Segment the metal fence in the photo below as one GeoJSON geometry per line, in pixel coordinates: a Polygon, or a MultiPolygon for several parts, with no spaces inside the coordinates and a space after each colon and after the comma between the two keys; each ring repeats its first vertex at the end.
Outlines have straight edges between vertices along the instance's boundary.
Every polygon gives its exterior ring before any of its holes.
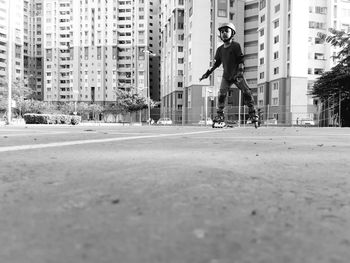
{"type": "MultiPolygon", "coordinates": [[[[277,126],[290,126],[299,125],[323,127],[340,127],[343,125],[341,108],[346,104],[341,100],[331,98],[325,101],[321,101],[316,105],[293,105],[289,106],[281,105],[275,106],[265,105],[257,107],[260,111],[260,119],[262,125],[277,126]]],[[[138,111],[116,114],[105,112],[94,112],[88,111],[82,115],[83,121],[103,122],[112,123],[140,123],[147,124],[151,121],[156,124],[159,119],[171,120],[172,125],[204,125],[206,118],[209,123],[216,116],[217,108],[209,105],[206,110],[204,106],[187,108],[177,108],[173,107],[169,108],[164,107],[152,108],[149,113],[148,108],[138,111]]],[[[240,107],[236,106],[227,106],[225,109],[225,119],[236,123],[242,125],[249,123],[248,107],[244,106],[240,107]]],[[[6,113],[0,111],[0,118],[6,113]]]]}
{"type": "MultiPolygon", "coordinates": [[[[319,126],[320,120],[321,108],[316,105],[309,105],[275,106],[265,105],[256,108],[260,110],[260,120],[263,125],[283,125],[287,126],[298,125],[306,125],[319,126]]],[[[208,107],[207,111],[202,107],[191,107],[193,108],[188,108],[183,111],[172,108],[162,108],[158,116],[152,116],[156,119],[163,118],[170,118],[174,124],[201,124],[206,119],[213,119],[216,115],[217,109],[214,107],[208,107]]],[[[248,108],[245,106],[237,107],[239,106],[227,106],[224,111],[225,115],[225,119],[238,124],[244,124],[249,123],[249,119],[248,108]]]]}
{"type": "MultiPolygon", "coordinates": [[[[259,116],[262,125],[271,126],[296,126],[337,127],[341,126],[341,117],[338,109],[340,104],[336,103],[326,104],[322,102],[317,105],[309,105],[275,106],[265,105],[256,108],[261,110],[259,116]]],[[[155,108],[151,109],[151,119],[155,124],[160,120],[170,121],[174,125],[204,125],[206,118],[208,123],[216,117],[217,108],[213,107],[208,107],[207,111],[202,107],[185,108],[183,112],[182,109],[168,108],[155,108]]],[[[115,115],[102,114],[100,121],[111,122],[133,122],[148,123],[149,117],[147,109],[140,111],[115,115]]],[[[235,122],[239,125],[249,124],[250,120],[247,106],[240,107],[236,106],[227,106],[225,109],[225,119],[231,122],[235,122]]]]}

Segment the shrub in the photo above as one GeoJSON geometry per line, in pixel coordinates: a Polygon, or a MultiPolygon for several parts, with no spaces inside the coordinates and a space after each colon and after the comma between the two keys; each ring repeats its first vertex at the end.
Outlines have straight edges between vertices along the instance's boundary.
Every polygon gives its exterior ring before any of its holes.
{"type": "Polygon", "coordinates": [[[81,116],[80,116],[75,115],[71,116],[71,123],[72,125],[76,125],[80,123],[81,121],[81,116]]]}
{"type": "Polygon", "coordinates": [[[80,123],[81,121],[81,116],[72,115],[54,114],[39,114],[27,113],[23,115],[26,124],[69,124],[76,125],[80,123]]]}

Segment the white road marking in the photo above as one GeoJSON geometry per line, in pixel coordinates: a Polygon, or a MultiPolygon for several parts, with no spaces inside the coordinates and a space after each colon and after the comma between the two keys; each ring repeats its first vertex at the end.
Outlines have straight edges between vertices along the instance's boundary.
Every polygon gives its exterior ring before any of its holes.
{"type": "Polygon", "coordinates": [[[8,134],[1,134],[0,132],[0,137],[10,137],[27,136],[25,137],[32,136],[49,135],[65,134],[70,133],[72,132],[41,132],[35,133],[35,132],[33,133],[24,133],[8,134]]]}
{"type": "Polygon", "coordinates": [[[38,149],[54,147],[58,147],[78,145],[97,143],[113,142],[118,141],[134,140],[143,139],[154,138],[165,137],[178,136],[191,135],[216,132],[219,130],[211,130],[210,131],[206,131],[190,132],[184,133],[162,134],[149,135],[139,136],[122,137],[114,138],[99,139],[85,140],[80,140],[64,142],[59,142],[43,144],[20,145],[18,146],[10,146],[0,147],[0,152],[7,152],[25,150],[38,149]]]}
{"type": "MultiPolygon", "coordinates": [[[[330,134],[325,134],[323,135],[265,135],[245,136],[226,136],[221,139],[224,140],[230,139],[243,140],[257,140],[255,139],[261,140],[280,139],[284,139],[291,138],[296,139],[315,138],[329,138],[330,136],[335,137],[337,137],[350,136],[350,134],[336,134],[328,135],[330,134]]],[[[213,139],[213,137],[203,136],[197,136],[193,138],[196,139],[213,139]]]]}

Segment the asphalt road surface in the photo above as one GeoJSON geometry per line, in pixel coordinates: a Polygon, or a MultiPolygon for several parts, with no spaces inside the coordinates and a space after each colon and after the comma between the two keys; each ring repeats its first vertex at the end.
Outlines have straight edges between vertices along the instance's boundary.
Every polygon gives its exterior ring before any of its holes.
{"type": "Polygon", "coordinates": [[[350,259],[350,129],[293,127],[212,129],[204,127],[109,126],[1,126],[0,134],[0,263],[231,263],[348,263],[350,259]]]}

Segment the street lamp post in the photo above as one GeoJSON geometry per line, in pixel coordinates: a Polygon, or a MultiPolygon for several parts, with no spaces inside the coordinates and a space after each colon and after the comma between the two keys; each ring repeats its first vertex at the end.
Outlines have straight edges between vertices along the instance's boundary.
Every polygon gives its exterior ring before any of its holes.
{"type": "Polygon", "coordinates": [[[241,123],[241,90],[239,90],[238,109],[238,127],[240,127],[241,123]]]}
{"type": "Polygon", "coordinates": [[[341,92],[339,89],[339,127],[342,127],[341,120],[341,92]]]}
{"type": "Polygon", "coordinates": [[[77,115],[77,108],[78,94],[79,94],[78,90],[73,90],[74,102],[74,113],[72,114],[77,115]]]}

